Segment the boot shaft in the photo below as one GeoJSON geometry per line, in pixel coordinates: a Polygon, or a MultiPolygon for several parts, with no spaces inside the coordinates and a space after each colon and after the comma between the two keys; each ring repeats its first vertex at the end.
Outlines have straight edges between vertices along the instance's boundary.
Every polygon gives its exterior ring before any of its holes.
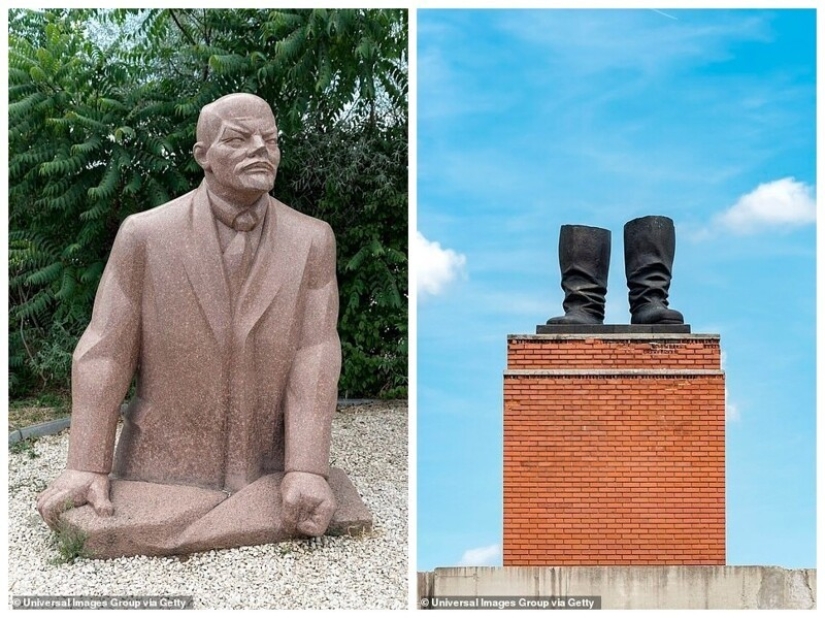
{"type": "Polygon", "coordinates": [[[548,323],[603,323],[611,247],[611,232],[605,229],[580,225],[563,225],[560,232],[559,245],[559,260],[561,272],[561,286],[565,293],[563,305],[566,316],[552,319],[548,323]]]}
{"type": "Polygon", "coordinates": [[[684,323],[680,313],[667,308],[675,249],[675,227],[671,218],[660,216],[647,216],[630,221],[624,227],[625,268],[629,292],[628,296],[633,323],[649,323],[653,322],[684,323]]]}
{"type": "Polygon", "coordinates": [[[645,297],[666,300],[672,276],[672,268],[675,251],[675,226],[670,218],[659,216],[648,216],[629,221],[624,228],[625,269],[629,290],[629,297],[631,308],[645,297]]]}

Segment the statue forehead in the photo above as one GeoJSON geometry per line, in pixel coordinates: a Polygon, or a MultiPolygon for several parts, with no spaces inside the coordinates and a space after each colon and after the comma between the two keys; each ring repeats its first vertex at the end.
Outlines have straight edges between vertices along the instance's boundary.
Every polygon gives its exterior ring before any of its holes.
{"type": "Polygon", "coordinates": [[[245,124],[254,121],[261,120],[270,121],[274,124],[274,115],[271,108],[264,100],[256,96],[247,94],[235,94],[220,98],[208,106],[208,111],[225,121],[245,124]]]}

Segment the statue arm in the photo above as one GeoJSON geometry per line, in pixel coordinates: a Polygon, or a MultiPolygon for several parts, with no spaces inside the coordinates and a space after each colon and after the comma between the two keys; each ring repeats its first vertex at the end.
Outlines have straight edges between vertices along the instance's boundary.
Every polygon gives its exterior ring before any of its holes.
{"type": "Polygon", "coordinates": [[[341,364],[341,348],[337,330],[338,310],[338,292],[336,276],[336,256],[334,235],[328,225],[324,224],[322,235],[314,241],[307,264],[309,284],[303,315],[298,318],[302,322],[299,346],[292,365],[285,400],[285,471],[305,472],[327,477],[329,457],[331,424],[337,401],[337,390],[341,364]]]}
{"type": "Polygon", "coordinates": [[[308,261],[309,288],[303,313],[299,346],[292,365],[285,400],[285,475],[281,487],[283,503],[283,521],[286,528],[311,536],[321,536],[326,530],[336,508],[335,497],[328,483],[331,424],[337,401],[337,388],[341,364],[341,350],[337,329],[338,307],[338,293],[336,277],[336,256],[334,235],[328,225],[324,224],[322,237],[315,239],[308,261]]]}
{"type": "Polygon", "coordinates": [[[118,412],[135,370],[139,348],[139,317],[142,259],[132,221],[127,219],[119,231],[98,288],[92,318],[73,355],[72,376],[72,413],[69,454],[67,468],[37,499],[37,509],[50,527],[56,528],[62,511],[89,503],[99,516],[110,516],[115,510],[109,499],[109,473],[111,469],[118,412]]]}
{"type": "Polygon", "coordinates": [[[98,288],[91,321],[75,349],[72,367],[72,417],[68,469],[108,475],[111,472],[116,428],[120,406],[126,394],[135,371],[139,352],[141,294],[142,290],[143,253],[133,219],[127,219],[119,230],[98,288]]]}

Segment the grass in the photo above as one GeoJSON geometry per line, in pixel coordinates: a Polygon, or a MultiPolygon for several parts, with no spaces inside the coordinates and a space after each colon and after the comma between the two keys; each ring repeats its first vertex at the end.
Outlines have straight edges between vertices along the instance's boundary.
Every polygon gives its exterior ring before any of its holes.
{"type": "Polygon", "coordinates": [[[42,423],[66,417],[70,414],[70,399],[67,394],[57,393],[45,393],[35,398],[30,398],[11,401],[9,405],[9,432],[42,423]]]}
{"type": "Polygon", "coordinates": [[[52,559],[51,563],[55,565],[64,564],[71,564],[80,558],[90,558],[91,554],[85,547],[87,536],[85,533],[70,526],[60,521],[57,529],[54,533],[54,541],[58,552],[58,556],[52,559]]]}
{"type": "Polygon", "coordinates": [[[29,437],[9,445],[9,452],[16,454],[25,454],[31,459],[35,459],[39,456],[34,447],[37,439],[29,437]]]}
{"type": "MultiPolygon", "coordinates": [[[[69,416],[71,409],[71,399],[69,393],[61,392],[45,392],[36,397],[14,400],[9,403],[9,432],[69,416]]],[[[337,407],[337,411],[345,426],[360,412],[375,405],[382,406],[396,404],[406,406],[406,400],[387,400],[372,404],[337,407]]]]}
{"type": "Polygon", "coordinates": [[[294,544],[290,541],[285,541],[278,544],[277,550],[280,555],[285,556],[293,553],[295,549],[294,544]]]}

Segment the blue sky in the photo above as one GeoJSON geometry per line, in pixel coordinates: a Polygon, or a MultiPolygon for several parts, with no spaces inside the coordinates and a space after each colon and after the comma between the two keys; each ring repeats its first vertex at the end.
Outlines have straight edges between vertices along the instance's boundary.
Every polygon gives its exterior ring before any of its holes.
{"type": "Polygon", "coordinates": [[[568,223],[602,226],[614,232],[606,323],[629,323],[621,233],[625,221],[649,214],[667,215],[676,222],[677,247],[670,301],[697,333],[721,333],[728,394],[727,447],[727,553],[729,564],[816,567],[815,450],[815,12],[811,10],[636,10],[423,10],[418,12],[418,240],[412,251],[418,273],[417,452],[417,569],[457,565],[500,564],[502,480],[502,384],[507,334],[534,333],[536,325],[563,311],[557,255],[559,226],[568,223]]]}

